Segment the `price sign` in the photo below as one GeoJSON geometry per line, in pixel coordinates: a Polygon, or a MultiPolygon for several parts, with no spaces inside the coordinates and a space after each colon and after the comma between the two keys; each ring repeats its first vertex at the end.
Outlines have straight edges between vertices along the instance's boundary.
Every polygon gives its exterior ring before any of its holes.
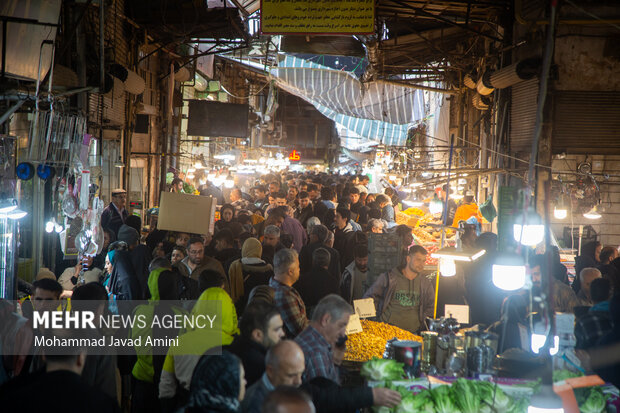
{"type": "Polygon", "coordinates": [[[356,314],[361,318],[367,318],[376,316],[376,310],[373,298],[365,298],[367,299],[353,300],[353,304],[356,314]]]}
{"type": "Polygon", "coordinates": [[[346,328],[345,333],[347,335],[353,334],[355,333],[359,333],[363,331],[359,316],[356,314],[352,314],[350,317],[349,322],[346,328]]]}
{"type": "Polygon", "coordinates": [[[451,317],[457,320],[461,324],[469,324],[469,306],[465,305],[454,305],[446,304],[444,313],[447,317],[451,317]]]}

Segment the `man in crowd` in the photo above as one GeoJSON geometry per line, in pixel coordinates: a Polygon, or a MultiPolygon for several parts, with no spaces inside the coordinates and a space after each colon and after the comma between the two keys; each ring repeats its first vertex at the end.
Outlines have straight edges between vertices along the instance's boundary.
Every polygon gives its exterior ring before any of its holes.
{"type": "Polygon", "coordinates": [[[198,280],[199,275],[205,270],[214,270],[226,277],[222,264],[212,257],[205,256],[204,251],[203,238],[196,237],[189,240],[188,256],[175,266],[182,275],[198,280]]]}
{"type": "Polygon", "coordinates": [[[414,333],[418,332],[422,328],[425,318],[433,316],[434,298],[434,288],[431,282],[421,274],[424,268],[427,252],[423,247],[416,245],[409,248],[405,265],[397,267],[389,272],[381,274],[375,282],[365,294],[363,298],[373,298],[376,308],[377,317],[380,321],[385,322],[414,333]]]}
{"type": "Polygon", "coordinates": [[[384,226],[384,221],[380,219],[377,219],[373,218],[368,220],[367,229],[368,227],[368,232],[377,233],[381,234],[382,232],[383,234],[384,226]]]}
{"type": "Polygon", "coordinates": [[[354,256],[354,261],[349,264],[345,269],[341,278],[341,295],[348,303],[352,304],[354,300],[361,299],[367,288],[368,262],[368,249],[365,244],[355,245],[354,256]]]}
{"type": "Polygon", "coordinates": [[[353,258],[353,250],[357,242],[356,232],[361,231],[361,227],[350,219],[351,215],[351,210],[339,206],[335,213],[334,249],[338,251],[341,257],[340,262],[341,268],[349,264],[353,258]]]}
{"type": "Polygon", "coordinates": [[[275,193],[275,196],[276,206],[280,207],[281,206],[286,206],[288,201],[287,197],[287,193],[283,191],[279,191],[275,193]]]}
{"type": "Polygon", "coordinates": [[[253,188],[254,189],[255,203],[254,202],[255,207],[256,207],[264,212],[269,203],[267,196],[267,192],[266,188],[262,185],[258,185],[253,188]]]}
{"type": "Polygon", "coordinates": [[[354,187],[349,190],[350,210],[355,216],[354,221],[361,225],[361,226],[365,226],[368,220],[368,212],[369,208],[364,205],[360,200],[360,190],[356,187],[354,187]]]}
{"type": "MultiPolygon", "coordinates": [[[[0,404],[2,411],[11,412],[27,411],[38,412],[89,412],[96,413],[121,412],[116,401],[99,390],[84,384],[80,377],[84,368],[87,353],[84,348],[74,346],[65,348],[62,355],[49,353],[44,355],[46,364],[44,371],[19,377],[10,381],[0,388],[0,404]],[[66,395],[69,390],[71,397],[59,397],[59,395],[66,395]]],[[[64,330],[55,330],[52,334],[60,339],[75,337],[71,332],[64,330]]]]}
{"type": "Polygon", "coordinates": [[[127,195],[125,189],[114,189],[112,192],[112,202],[103,210],[101,217],[101,225],[104,230],[109,228],[117,237],[119,228],[124,224],[129,214],[125,208],[127,195]]]}
{"type": "Polygon", "coordinates": [[[311,268],[312,264],[312,256],[315,250],[319,248],[325,248],[330,254],[329,272],[335,279],[339,279],[341,274],[340,265],[340,261],[341,261],[339,252],[335,249],[326,244],[330,231],[325,225],[315,225],[311,227],[309,237],[309,243],[303,247],[300,253],[300,264],[304,269],[311,268]]]}
{"type": "Polygon", "coordinates": [[[183,182],[179,177],[175,177],[172,181],[171,183],[170,192],[181,193],[183,193],[183,182]]]}
{"type": "Polygon", "coordinates": [[[260,302],[256,302],[247,306],[243,313],[239,326],[241,334],[235,338],[228,350],[239,357],[242,361],[244,368],[246,381],[248,387],[257,382],[265,372],[265,358],[268,350],[279,343],[285,336],[283,328],[283,322],[278,310],[274,306],[260,302]]]}
{"type": "Polygon", "coordinates": [[[234,260],[241,258],[241,252],[239,248],[235,248],[235,242],[233,232],[228,228],[224,228],[214,235],[215,247],[216,254],[215,255],[215,259],[221,263],[227,274],[227,269],[234,260]]]}
{"type": "Polygon", "coordinates": [[[287,337],[296,337],[308,324],[308,320],[306,314],[306,308],[304,303],[296,289],[291,286],[299,279],[300,271],[298,256],[295,250],[289,249],[282,249],[275,254],[274,259],[274,276],[270,281],[269,285],[274,289],[274,302],[283,320],[287,337]]]}
{"type": "Polygon", "coordinates": [[[287,194],[287,205],[292,208],[295,209],[297,206],[297,199],[299,192],[298,188],[295,186],[289,185],[288,191],[287,194]]]}
{"type": "Polygon", "coordinates": [[[339,279],[332,276],[328,271],[330,260],[330,253],[324,248],[317,248],[312,255],[312,268],[305,271],[300,277],[300,279],[295,285],[307,308],[309,313],[312,313],[312,310],[322,298],[330,294],[337,294],[339,291],[339,279]]]}
{"type": "Polygon", "coordinates": [[[340,378],[334,364],[332,354],[332,348],[340,337],[345,335],[345,331],[350,317],[354,312],[352,307],[338,295],[333,294],[325,297],[318,303],[312,315],[312,319],[308,327],[298,335],[295,340],[303,350],[306,363],[306,368],[304,374],[304,381],[309,381],[316,377],[324,377],[336,383],[340,384],[340,378]]]}
{"type": "Polygon", "coordinates": [[[216,201],[218,205],[223,205],[225,201],[221,189],[214,185],[211,181],[207,181],[207,183],[201,186],[199,190],[201,196],[212,196],[216,201]]]}
{"type": "Polygon", "coordinates": [[[611,284],[608,279],[600,278],[595,278],[590,285],[590,295],[594,305],[589,309],[588,313],[577,319],[574,332],[577,340],[576,348],[586,350],[596,346],[600,339],[612,330],[613,324],[609,307],[611,294],[611,284]]]}
{"type": "Polygon", "coordinates": [[[241,413],[260,413],[263,402],[269,393],[279,386],[286,386],[299,387],[302,382],[302,376],[305,367],[304,360],[304,355],[301,349],[294,341],[288,340],[283,340],[269,349],[265,359],[265,371],[260,380],[249,386],[241,406],[241,413]]]}
{"type": "Polygon", "coordinates": [[[303,391],[297,388],[288,386],[280,386],[268,395],[263,405],[261,412],[264,413],[315,413],[316,411],[314,404],[308,395],[303,391]]]}
{"type": "Polygon", "coordinates": [[[291,210],[289,206],[285,205],[277,208],[279,209],[284,217],[281,227],[284,232],[291,235],[293,239],[293,248],[299,253],[304,245],[306,244],[308,238],[306,232],[304,228],[299,221],[291,216],[291,210]]]}
{"type": "Polygon", "coordinates": [[[243,198],[243,194],[241,190],[238,188],[233,188],[229,196],[231,205],[235,208],[236,211],[249,209],[248,208],[249,206],[249,202],[245,199],[243,198]]]}
{"type": "Polygon", "coordinates": [[[581,302],[582,305],[587,306],[591,306],[594,304],[591,296],[590,287],[593,281],[602,277],[600,271],[595,268],[589,267],[581,270],[579,276],[581,284],[581,287],[577,295],[577,297],[581,302]]]}
{"type": "Polygon", "coordinates": [[[311,183],[307,185],[307,193],[308,191],[310,201],[314,204],[315,203],[319,200],[319,196],[320,196],[319,190],[316,184],[311,183]]]}
{"type": "MultiPolygon", "coordinates": [[[[554,277],[550,277],[552,283],[553,293],[553,312],[574,312],[574,308],[580,305],[579,299],[577,297],[572,288],[558,280],[554,277]]],[[[530,260],[529,269],[535,295],[539,295],[542,285],[542,271],[547,265],[545,255],[536,255],[530,260]]]]}
{"type": "Polygon", "coordinates": [[[313,205],[312,204],[309,197],[308,192],[303,191],[299,193],[299,207],[295,210],[294,218],[298,220],[302,225],[303,227],[307,227],[306,226],[308,219],[314,215],[313,205]]]}
{"type": "MultiPolygon", "coordinates": [[[[372,389],[366,386],[350,388],[342,388],[326,379],[318,377],[309,383],[302,384],[302,376],[305,366],[304,354],[301,348],[294,341],[283,340],[269,350],[266,359],[266,370],[260,381],[249,387],[241,406],[241,413],[255,413],[268,411],[270,401],[280,390],[284,385],[291,389],[300,388],[312,395],[313,400],[317,407],[318,411],[332,413],[348,412],[372,406],[383,406],[392,407],[400,403],[400,395],[395,391],[378,387],[372,389]],[[263,405],[263,411],[259,408],[263,405]]],[[[277,413],[286,412],[298,412],[298,410],[272,410],[277,413]]],[[[305,396],[304,400],[311,404],[311,399],[305,396]]]]}
{"type": "Polygon", "coordinates": [[[271,194],[275,197],[277,196],[277,194],[280,190],[280,184],[279,182],[274,180],[275,181],[271,181],[268,186],[269,192],[271,194]]]}

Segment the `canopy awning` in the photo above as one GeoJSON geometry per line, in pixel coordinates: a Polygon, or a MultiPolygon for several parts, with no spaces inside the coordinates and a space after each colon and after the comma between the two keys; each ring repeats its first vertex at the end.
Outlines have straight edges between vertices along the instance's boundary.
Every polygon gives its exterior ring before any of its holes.
{"type": "Polygon", "coordinates": [[[364,138],[389,145],[400,146],[406,144],[408,128],[424,119],[424,95],[423,91],[379,81],[361,83],[352,73],[333,69],[310,61],[287,55],[277,68],[273,68],[271,72],[280,88],[311,103],[324,115],[364,138]]]}

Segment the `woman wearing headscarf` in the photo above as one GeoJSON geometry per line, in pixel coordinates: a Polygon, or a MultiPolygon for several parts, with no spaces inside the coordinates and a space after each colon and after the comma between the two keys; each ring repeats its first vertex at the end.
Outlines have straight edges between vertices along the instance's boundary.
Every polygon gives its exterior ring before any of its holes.
{"type": "Polygon", "coordinates": [[[245,307],[248,300],[248,296],[254,287],[261,285],[268,285],[270,279],[273,275],[273,270],[272,266],[261,259],[262,253],[262,245],[258,239],[254,238],[248,238],[244,243],[242,249],[242,258],[237,260],[232,263],[229,269],[229,279],[230,283],[231,297],[236,306],[238,313],[241,313],[245,307]]]}
{"type": "Polygon", "coordinates": [[[192,373],[202,355],[210,349],[231,344],[234,338],[239,332],[235,307],[229,295],[221,288],[216,287],[205,290],[200,296],[191,313],[191,320],[200,320],[200,324],[196,323],[193,328],[178,337],[177,345],[170,348],[164,362],[159,387],[159,398],[164,411],[172,411],[176,408],[183,406],[187,403],[192,373]],[[212,325],[209,320],[213,320],[212,325]]]}
{"type": "Polygon", "coordinates": [[[246,385],[243,366],[240,360],[234,355],[224,350],[221,355],[214,355],[206,354],[201,357],[193,373],[188,401],[184,413],[235,413],[239,410],[240,402],[245,395],[246,385]]]}
{"type": "Polygon", "coordinates": [[[130,253],[126,250],[115,250],[113,268],[109,281],[108,289],[111,295],[110,299],[117,300],[139,300],[143,298],[142,290],[137,276],[133,267],[130,253]]]}
{"type": "Polygon", "coordinates": [[[235,211],[234,207],[230,204],[224,204],[220,209],[220,220],[215,222],[214,232],[217,233],[221,230],[228,227],[230,223],[235,221],[234,216],[235,211]]]}

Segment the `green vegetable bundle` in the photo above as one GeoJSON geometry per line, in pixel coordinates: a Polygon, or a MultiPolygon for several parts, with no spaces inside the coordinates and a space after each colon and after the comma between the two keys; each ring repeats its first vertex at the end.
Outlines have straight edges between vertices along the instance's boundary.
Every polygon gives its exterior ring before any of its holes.
{"type": "MultiPolygon", "coordinates": [[[[581,413],[599,413],[604,412],[606,408],[607,400],[600,387],[595,386],[593,387],[587,387],[577,388],[573,390],[576,399],[581,413]]],[[[556,382],[565,380],[569,378],[581,377],[583,374],[572,372],[568,370],[557,370],[553,372],[553,381],[556,382]]]]}
{"type": "Polygon", "coordinates": [[[378,381],[386,381],[401,380],[404,375],[404,364],[390,359],[382,359],[374,358],[364,363],[361,369],[361,375],[369,380],[378,381]]]}

